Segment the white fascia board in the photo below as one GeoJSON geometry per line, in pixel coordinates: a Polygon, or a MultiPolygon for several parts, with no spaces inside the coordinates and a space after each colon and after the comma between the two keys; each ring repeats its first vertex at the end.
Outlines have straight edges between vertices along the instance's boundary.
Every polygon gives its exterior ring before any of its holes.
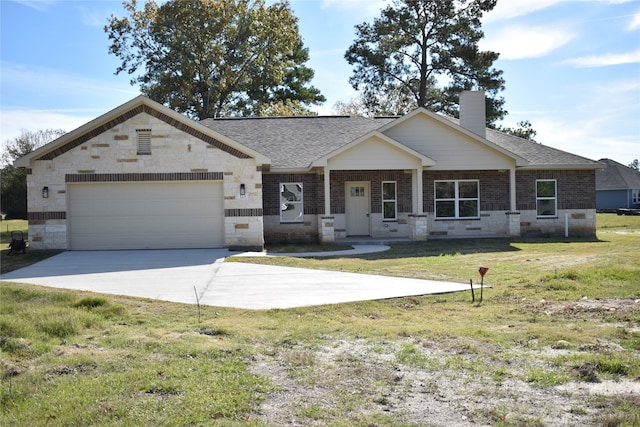
{"type": "Polygon", "coordinates": [[[553,164],[549,165],[541,164],[537,164],[529,166],[517,167],[517,170],[593,170],[604,169],[603,165],[583,164],[553,164]]]}

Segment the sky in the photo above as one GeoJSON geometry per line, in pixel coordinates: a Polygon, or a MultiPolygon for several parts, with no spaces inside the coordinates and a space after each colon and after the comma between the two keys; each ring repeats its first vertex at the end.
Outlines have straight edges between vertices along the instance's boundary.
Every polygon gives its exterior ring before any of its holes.
{"type": "MultiPolygon", "coordinates": [[[[625,165],[640,157],[640,0],[498,0],[498,5],[481,19],[485,36],[480,45],[481,49],[501,53],[494,67],[503,71],[506,89],[500,93],[506,100],[505,108],[510,114],[499,124],[512,127],[527,119],[537,132],[536,140],[543,144],[592,159],[610,158],[625,165]]],[[[120,1],[19,0],[0,0],[0,142],[4,145],[25,130],[34,131],[52,128],[70,131],[139,95],[138,87],[129,85],[130,75],[114,75],[119,60],[108,52],[109,41],[103,29],[109,16],[124,17],[125,12],[120,1]]],[[[336,101],[346,102],[358,96],[348,82],[353,70],[343,56],[355,39],[355,25],[374,21],[388,0],[290,0],[291,7],[299,20],[299,31],[310,54],[308,66],[316,72],[312,83],[328,98],[325,104],[313,109],[322,115],[331,115],[336,101]]]]}

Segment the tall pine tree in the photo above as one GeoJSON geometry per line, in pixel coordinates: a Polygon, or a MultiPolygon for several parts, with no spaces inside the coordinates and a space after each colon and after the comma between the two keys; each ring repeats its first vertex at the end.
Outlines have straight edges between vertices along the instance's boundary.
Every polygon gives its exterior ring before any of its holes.
{"type": "Polygon", "coordinates": [[[368,109],[375,110],[386,92],[392,91],[411,95],[406,99],[416,107],[425,107],[431,110],[458,116],[458,96],[461,91],[478,89],[484,90],[487,96],[487,124],[491,125],[508,113],[503,109],[504,101],[497,93],[505,88],[502,72],[491,67],[498,56],[496,52],[479,50],[478,43],[483,36],[480,19],[482,15],[495,7],[496,0],[394,0],[372,24],[364,23],[356,26],[357,38],[345,54],[345,58],[355,68],[349,83],[357,90],[361,90],[368,109]]]}

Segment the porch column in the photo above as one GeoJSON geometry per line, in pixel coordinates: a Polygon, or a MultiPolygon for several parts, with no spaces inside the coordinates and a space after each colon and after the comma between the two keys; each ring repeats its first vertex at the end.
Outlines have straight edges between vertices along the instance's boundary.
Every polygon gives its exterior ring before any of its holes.
{"type": "Polygon", "coordinates": [[[318,220],[318,229],[320,243],[330,243],[335,241],[335,235],[334,218],[330,212],[330,172],[328,166],[325,167],[324,180],[324,214],[320,214],[318,220]]]}
{"type": "Polygon", "coordinates": [[[516,173],[515,166],[510,169],[510,208],[509,208],[511,212],[516,212],[517,208],[516,197],[516,173]]]}
{"type": "Polygon", "coordinates": [[[510,210],[506,213],[507,215],[508,232],[510,237],[518,237],[521,235],[520,226],[520,213],[516,211],[517,206],[516,193],[516,171],[515,166],[510,169],[510,210]]]}
{"type": "Polygon", "coordinates": [[[419,215],[424,214],[423,207],[423,195],[424,197],[423,190],[423,171],[421,167],[416,170],[416,179],[417,187],[416,185],[417,201],[417,206],[415,210],[419,215]]]}
{"type": "Polygon", "coordinates": [[[410,240],[419,241],[423,241],[427,240],[428,232],[428,218],[423,209],[423,172],[421,167],[420,167],[412,171],[412,176],[414,181],[413,190],[413,202],[415,205],[413,209],[414,213],[409,216],[409,236],[410,240]]]}
{"type": "Polygon", "coordinates": [[[331,216],[330,207],[330,170],[328,166],[326,166],[324,172],[324,216],[331,216]]]}

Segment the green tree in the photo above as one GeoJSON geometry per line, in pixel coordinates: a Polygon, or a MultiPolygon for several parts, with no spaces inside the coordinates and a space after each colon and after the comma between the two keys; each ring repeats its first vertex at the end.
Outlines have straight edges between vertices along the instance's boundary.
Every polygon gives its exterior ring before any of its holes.
{"type": "Polygon", "coordinates": [[[297,19],[286,1],[265,6],[264,0],[170,0],[160,6],[153,0],[147,0],[139,10],[137,0],[122,2],[129,16],[121,18],[112,15],[104,29],[111,43],[109,51],[121,60],[121,64],[116,70],[116,74],[123,72],[133,75],[131,85],[139,83],[142,93],[153,99],[195,119],[235,115],[254,115],[265,105],[291,100],[306,105],[323,103],[325,99],[316,88],[309,85],[315,72],[304,65],[309,58],[298,31],[297,19]]]}
{"type": "Polygon", "coordinates": [[[349,102],[337,101],[333,107],[333,111],[341,115],[358,115],[370,117],[381,116],[401,116],[407,114],[417,107],[411,93],[408,93],[402,86],[395,86],[386,88],[382,91],[377,93],[369,92],[361,92],[357,98],[353,98],[349,102]]]}
{"type": "Polygon", "coordinates": [[[637,171],[640,171],[640,164],[638,159],[634,159],[628,166],[628,167],[637,171]]]}
{"type": "Polygon", "coordinates": [[[2,155],[1,161],[2,165],[1,173],[0,192],[1,210],[6,214],[8,218],[16,218],[27,219],[27,196],[26,173],[24,169],[13,167],[13,161],[29,153],[61,136],[66,133],[63,129],[50,129],[35,131],[29,131],[22,129],[20,135],[5,143],[5,150],[2,155]]]}
{"type": "Polygon", "coordinates": [[[533,128],[531,123],[527,120],[518,122],[516,128],[497,126],[496,130],[503,132],[525,139],[536,142],[535,137],[537,133],[533,128]]]}
{"type": "Polygon", "coordinates": [[[299,101],[285,100],[270,104],[265,104],[260,107],[257,113],[257,116],[262,117],[271,117],[312,116],[316,116],[316,113],[301,105],[299,101]]]}
{"type": "Polygon", "coordinates": [[[496,0],[393,0],[392,4],[383,9],[379,18],[374,19],[373,24],[365,23],[356,26],[357,37],[346,53],[345,58],[355,68],[349,83],[357,90],[362,89],[369,109],[376,110],[379,94],[391,89],[412,95],[410,108],[425,107],[433,111],[446,113],[458,117],[458,94],[464,90],[482,89],[487,95],[487,125],[491,124],[508,114],[503,108],[504,100],[497,93],[505,88],[502,71],[491,68],[499,53],[479,50],[478,43],[483,36],[480,20],[483,14],[495,8],[496,0]]]}

